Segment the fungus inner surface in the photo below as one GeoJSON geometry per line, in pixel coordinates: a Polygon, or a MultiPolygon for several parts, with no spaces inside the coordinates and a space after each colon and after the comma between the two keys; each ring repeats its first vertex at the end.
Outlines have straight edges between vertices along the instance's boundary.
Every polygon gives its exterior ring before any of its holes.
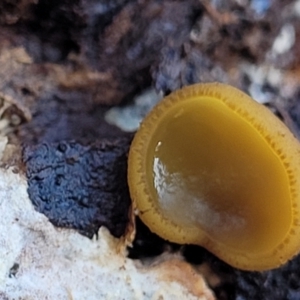
{"type": "MultiPolygon", "coordinates": [[[[197,235],[200,240],[204,237],[243,251],[259,253],[267,251],[277,246],[285,237],[291,226],[291,200],[287,175],[282,161],[260,133],[246,120],[221,101],[212,97],[205,96],[178,102],[168,109],[164,117],[160,119],[156,130],[151,139],[147,154],[148,162],[147,179],[150,191],[150,195],[161,214],[179,227],[187,231],[187,235],[193,236],[197,235]]],[[[193,243],[197,241],[188,241],[193,243]]]]}

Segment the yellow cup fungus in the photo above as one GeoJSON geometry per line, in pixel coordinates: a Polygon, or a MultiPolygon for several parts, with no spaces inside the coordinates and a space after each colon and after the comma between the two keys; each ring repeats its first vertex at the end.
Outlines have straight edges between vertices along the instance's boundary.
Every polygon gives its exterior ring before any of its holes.
{"type": "Polygon", "coordinates": [[[208,83],[189,86],[173,93],[161,101],[144,120],[135,136],[130,149],[128,165],[128,181],[134,208],[142,220],[153,232],[170,241],[183,244],[195,244],[203,246],[223,260],[235,267],[246,270],[263,270],[275,268],[286,262],[300,250],[299,206],[300,202],[300,144],[284,124],[266,108],[235,88],[221,83],[208,83]]]}

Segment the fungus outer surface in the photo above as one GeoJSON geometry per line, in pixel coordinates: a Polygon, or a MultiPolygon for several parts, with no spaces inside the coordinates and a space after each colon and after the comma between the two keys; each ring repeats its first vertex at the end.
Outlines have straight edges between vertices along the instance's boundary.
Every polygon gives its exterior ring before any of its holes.
{"type": "Polygon", "coordinates": [[[132,143],[129,156],[128,177],[131,197],[140,217],[150,229],[165,239],[178,243],[198,244],[206,248],[231,265],[245,270],[262,270],[274,268],[284,263],[300,250],[300,235],[299,224],[300,148],[299,143],[282,122],[267,109],[242,92],[232,87],[217,83],[193,85],[173,93],[160,102],[144,120],[132,143]]]}

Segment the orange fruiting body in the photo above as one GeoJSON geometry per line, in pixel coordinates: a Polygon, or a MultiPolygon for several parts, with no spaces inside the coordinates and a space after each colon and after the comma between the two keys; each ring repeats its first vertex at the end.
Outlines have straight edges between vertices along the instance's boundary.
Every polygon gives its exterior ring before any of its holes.
{"type": "Polygon", "coordinates": [[[130,149],[128,165],[128,181],[134,208],[142,220],[153,232],[170,241],[183,244],[195,244],[203,246],[226,262],[238,268],[248,270],[263,270],[275,268],[286,262],[300,250],[299,206],[300,202],[300,144],[284,124],[266,108],[235,88],[221,83],[209,83],[189,86],[173,93],[161,101],[144,120],[136,134],[130,149]]]}

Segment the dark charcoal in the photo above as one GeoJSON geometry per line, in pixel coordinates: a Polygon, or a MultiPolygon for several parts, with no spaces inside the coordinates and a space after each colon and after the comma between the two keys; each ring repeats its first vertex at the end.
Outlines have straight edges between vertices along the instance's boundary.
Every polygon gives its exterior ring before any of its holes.
{"type": "Polygon", "coordinates": [[[39,212],[44,213],[55,226],[71,228],[76,229],[82,234],[91,238],[98,230],[101,225],[107,227],[114,236],[119,237],[124,233],[128,222],[130,199],[127,184],[127,155],[131,138],[117,139],[112,142],[104,141],[85,146],[74,142],[63,142],[55,144],[44,144],[34,147],[24,147],[23,158],[27,167],[28,189],[29,196],[35,207],[39,212]]]}
{"type": "Polygon", "coordinates": [[[108,108],[103,106],[98,106],[92,103],[91,99],[84,94],[79,92],[68,92],[56,91],[56,94],[51,94],[38,100],[35,104],[33,110],[33,115],[32,120],[19,128],[18,135],[22,143],[28,145],[34,145],[44,143],[55,143],[63,141],[72,140],[80,141],[85,144],[94,142],[96,137],[99,139],[108,139],[128,135],[115,126],[108,124],[104,119],[104,115],[108,108]]]}
{"type": "Polygon", "coordinates": [[[27,46],[31,53],[33,53],[37,61],[48,61],[57,62],[65,59],[70,52],[78,52],[86,41],[89,48],[95,48],[94,42],[104,30],[112,21],[114,16],[129,2],[135,2],[135,0],[71,0],[40,0],[37,4],[31,6],[31,16],[21,24],[22,26],[37,37],[37,39],[32,39],[28,41],[27,46]]]}
{"type": "Polygon", "coordinates": [[[236,287],[234,295],[229,299],[247,300],[262,299],[283,300],[281,299],[290,300],[296,300],[300,299],[300,256],[298,256],[282,267],[271,271],[261,273],[255,272],[244,272],[235,270],[236,279],[235,286],[236,287]]]}
{"type": "Polygon", "coordinates": [[[255,300],[259,299],[270,300],[300,300],[300,255],[297,256],[292,260],[283,266],[274,270],[262,272],[250,272],[238,270],[223,262],[203,248],[196,246],[187,246],[183,248],[183,254],[190,263],[199,264],[203,262],[209,263],[210,266],[215,274],[216,274],[222,279],[222,283],[218,286],[212,287],[218,300],[255,300]]]}

